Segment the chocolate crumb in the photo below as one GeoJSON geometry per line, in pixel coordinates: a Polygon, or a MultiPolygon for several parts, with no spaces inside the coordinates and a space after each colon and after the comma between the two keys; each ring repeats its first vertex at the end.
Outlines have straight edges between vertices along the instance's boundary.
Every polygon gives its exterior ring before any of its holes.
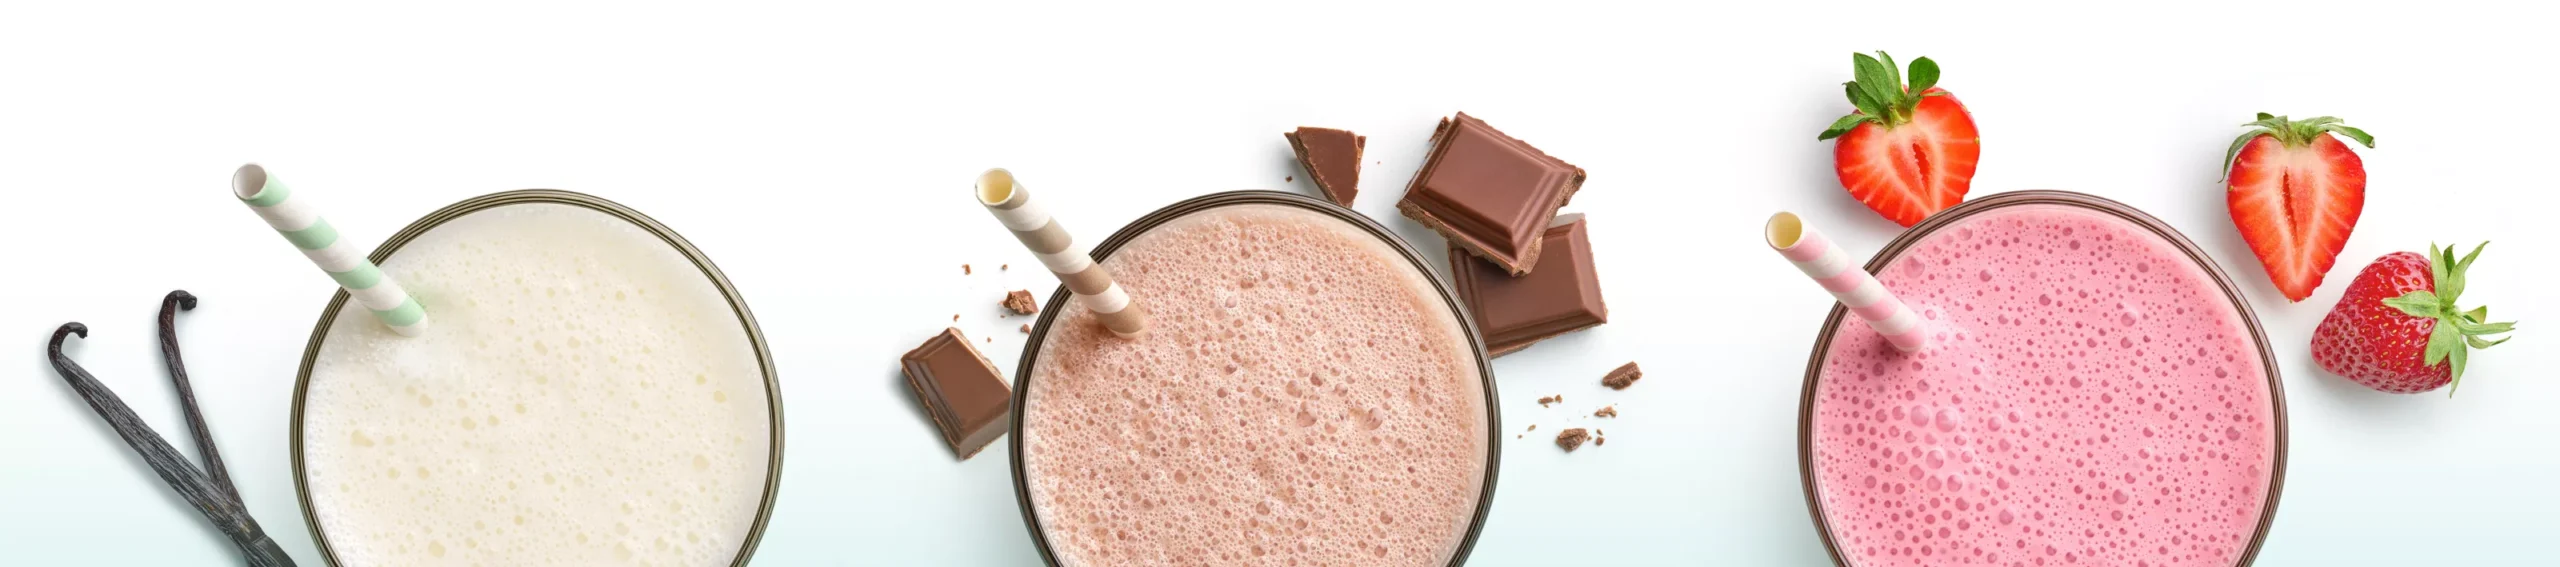
{"type": "Polygon", "coordinates": [[[1015,314],[1027,315],[1038,312],[1038,306],[1033,296],[1026,290],[1016,290],[1007,293],[1006,298],[1002,300],[1001,305],[1015,314]]]}
{"type": "Polygon", "coordinates": [[[1020,328],[1020,332],[1027,334],[1031,332],[1031,326],[1027,324],[1023,324],[1020,328]]]}
{"type": "Polygon", "coordinates": [[[1623,390],[1642,377],[1643,373],[1636,363],[1632,361],[1608,372],[1602,380],[1603,385],[1613,389],[1623,390]]]}
{"type": "Polygon", "coordinates": [[[1538,403],[1543,407],[1547,407],[1551,404],[1563,401],[1562,400],[1560,395],[1543,397],[1538,399],[1538,403]]]}
{"type": "Polygon", "coordinates": [[[964,275],[968,275],[972,274],[972,267],[968,264],[964,264],[962,265],[964,275]]]}
{"type": "Polygon", "coordinates": [[[1009,270],[1009,264],[1000,264],[1000,271],[1004,271],[1009,270]]]}
{"type": "Polygon", "coordinates": [[[952,319],[953,321],[957,322],[960,318],[961,316],[959,314],[955,314],[952,319]]]}
{"type": "Polygon", "coordinates": [[[1537,428],[1537,424],[1531,424],[1526,431],[1535,431],[1537,428]]]}
{"type": "Polygon", "coordinates": [[[1294,182],[1294,176],[1288,176],[1284,178],[1284,182],[1294,182]]]}
{"type": "Polygon", "coordinates": [[[1614,405],[1604,407],[1596,411],[1593,415],[1595,417],[1600,417],[1613,418],[1618,416],[1618,412],[1614,409],[1614,405]]]}
{"type": "Polygon", "coordinates": [[[1605,437],[1601,438],[1596,438],[1593,443],[1596,446],[1605,446],[1605,437]]]}
{"type": "Polygon", "coordinates": [[[1556,438],[1557,445],[1568,452],[1573,451],[1590,438],[1585,429],[1575,428],[1561,431],[1556,438]]]}
{"type": "Polygon", "coordinates": [[[1605,430],[1594,429],[1595,435],[1605,435],[1605,430]]]}

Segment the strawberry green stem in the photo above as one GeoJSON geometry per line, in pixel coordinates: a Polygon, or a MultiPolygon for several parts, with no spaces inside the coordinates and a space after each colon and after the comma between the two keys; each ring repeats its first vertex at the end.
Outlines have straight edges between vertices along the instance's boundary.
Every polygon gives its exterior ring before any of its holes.
{"type": "Polygon", "coordinates": [[[2488,243],[2483,242],[2466,255],[2456,259],[2453,247],[2439,248],[2431,244],[2428,255],[2434,286],[2434,291],[2418,290],[2382,302],[2411,316],[2435,320],[2424,355],[2427,367],[2450,362],[2451,390],[2457,390],[2466,366],[2469,350],[2486,348],[2506,342],[2507,338],[2487,339],[2488,335],[2504,334],[2513,330],[2514,322],[2488,323],[2486,306],[2468,310],[2458,307],[2457,302],[2466,287],[2465,273],[2488,243]]]}
{"type": "Polygon", "coordinates": [[[1925,57],[1910,62],[1907,85],[1904,73],[1885,52],[1879,51],[1875,55],[1853,54],[1855,80],[1845,83],[1846,96],[1857,110],[1838,119],[1819,136],[1818,140],[1829,140],[1846,134],[1860,125],[1870,123],[1889,129],[1910,123],[1917,104],[1923,98],[1940,94],[1931,92],[1939,77],[1940,71],[1935,62],[1925,57]]]}
{"type": "Polygon", "coordinates": [[[2295,121],[2286,116],[2277,116],[2262,112],[2257,114],[2257,120],[2243,125],[2249,127],[2228,149],[2222,170],[2227,178],[2239,152],[2250,142],[2260,136],[2270,136],[2288,148],[2298,148],[2307,146],[2325,134],[2336,134],[2353,140],[2369,148],[2374,147],[2374,138],[2362,130],[2344,125],[2342,119],[2324,116],[2295,121]]]}

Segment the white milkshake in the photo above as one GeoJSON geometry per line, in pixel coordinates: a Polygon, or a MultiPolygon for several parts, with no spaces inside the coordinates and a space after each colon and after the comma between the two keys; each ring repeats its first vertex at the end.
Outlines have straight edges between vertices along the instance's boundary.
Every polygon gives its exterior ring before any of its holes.
{"type": "Polygon", "coordinates": [[[425,232],[380,264],[434,314],[436,326],[416,337],[398,337],[352,302],[339,311],[311,369],[300,438],[309,502],[330,549],[343,565],[727,565],[736,558],[759,514],[773,452],[772,412],[756,348],[718,286],[677,249],[629,221],[586,208],[555,204],[513,204],[467,214],[425,232]]]}

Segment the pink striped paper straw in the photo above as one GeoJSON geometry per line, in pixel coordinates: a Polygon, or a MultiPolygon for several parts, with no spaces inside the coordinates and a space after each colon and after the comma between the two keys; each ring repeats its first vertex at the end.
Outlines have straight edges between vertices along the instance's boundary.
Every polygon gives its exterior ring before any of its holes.
{"type": "Polygon", "coordinates": [[[1855,315],[1902,352],[1917,352],[1926,348],[1928,340],[1921,319],[1911,310],[1821,233],[1792,212],[1779,212],[1771,217],[1766,226],[1765,233],[1768,244],[1834,296],[1855,315]]]}

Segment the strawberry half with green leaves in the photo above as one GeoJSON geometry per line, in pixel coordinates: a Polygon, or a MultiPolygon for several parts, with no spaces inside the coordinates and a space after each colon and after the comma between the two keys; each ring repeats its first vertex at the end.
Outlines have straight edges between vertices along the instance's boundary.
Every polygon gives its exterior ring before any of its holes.
{"type": "Polygon", "coordinates": [[[2457,384],[2466,367],[2468,350],[2498,345],[2508,339],[2487,340],[2485,336],[2513,331],[2513,322],[2488,323],[2486,307],[2464,311],[2455,305],[2465,288],[2465,272],[2486,246],[2485,242],[2457,261],[2450,246],[2440,250],[2431,245],[2427,257],[2406,251],[2386,255],[2364,268],[2348,286],[2344,297],[2317,328],[2310,344],[2315,360],[2324,370],[2384,392],[2417,393],[2457,384]]]}
{"type": "Polygon", "coordinates": [[[1969,188],[1980,154],[1979,133],[1969,112],[1951,93],[1935,86],[1941,73],[1937,65],[1925,56],[1910,62],[1908,86],[1890,56],[1880,51],[1874,57],[1854,53],[1855,80],[1846,84],[1847,97],[1857,110],[1841,118],[1820,134],[1819,140],[1839,139],[1835,147],[1835,170],[1844,188],[1856,199],[1887,218],[1907,227],[1962,201],[1969,188]]]}
{"type": "Polygon", "coordinates": [[[2290,301],[2298,302],[2310,296],[2321,284],[2356,225],[2364,200],[2366,177],[2360,158],[2344,143],[2329,134],[2343,135],[2371,149],[2374,137],[2331,116],[2298,121],[2261,112],[2229,149],[2225,165],[2228,207],[2236,226],[2278,289],[2290,301]]]}

